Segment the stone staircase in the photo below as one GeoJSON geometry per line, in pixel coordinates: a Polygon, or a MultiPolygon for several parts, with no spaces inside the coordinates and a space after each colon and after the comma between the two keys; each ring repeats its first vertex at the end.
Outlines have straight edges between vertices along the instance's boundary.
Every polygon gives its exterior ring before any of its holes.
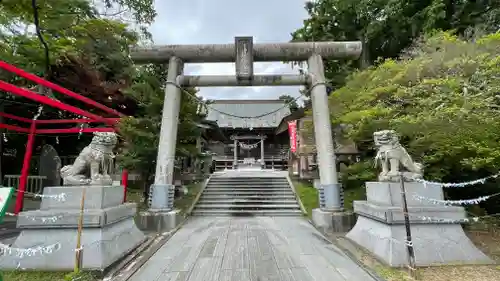
{"type": "Polygon", "coordinates": [[[209,181],[206,187],[194,209],[191,215],[200,216],[301,216],[302,212],[294,193],[285,176],[265,175],[266,171],[262,171],[259,176],[254,175],[250,176],[240,175],[232,177],[214,175],[209,181]]]}

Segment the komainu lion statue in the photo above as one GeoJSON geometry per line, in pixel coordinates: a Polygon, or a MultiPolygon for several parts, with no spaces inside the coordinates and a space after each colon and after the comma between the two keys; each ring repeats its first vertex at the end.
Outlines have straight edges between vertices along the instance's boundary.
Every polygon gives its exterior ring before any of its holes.
{"type": "Polygon", "coordinates": [[[113,168],[113,159],[114,157],[113,150],[117,143],[117,137],[115,133],[111,132],[94,132],[94,136],[90,144],[83,149],[72,165],[67,165],[61,168],[60,174],[63,179],[63,185],[112,185],[112,179],[109,175],[113,168]],[[90,178],[85,175],[89,169],[90,171],[90,178]]]}
{"type": "Polygon", "coordinates": [[[411,180],[423,178],[423,166],[419,163],[414,162],[406,150],[399,142],[399,138],[394,130],[383,130],[373,133],[375,146],[379,149],[375,158],[375,166],[380,161],[382,170],[378,179],[380,181],[400,181],[402,175],[405,180],[411,180]],[[400,171],[401,166],[408,171],[400,171]]]}

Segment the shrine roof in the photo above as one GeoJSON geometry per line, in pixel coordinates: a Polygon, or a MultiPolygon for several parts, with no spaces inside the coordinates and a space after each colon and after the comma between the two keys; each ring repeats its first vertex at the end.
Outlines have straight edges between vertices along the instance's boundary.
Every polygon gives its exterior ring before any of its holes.
{"type": "Polygon", "coordinates": [[[224,128],[276,128],[284,117],[290,114],[290,110],[285,101],[281,100],[215,100],[209,105],[206,119],[212,121],[216,121],[219,127],[224,128]],[[231,115],[240,116],[260,116],[270,112],[274,113],[257,118],[240,118],[231,116],[231,115]]]}

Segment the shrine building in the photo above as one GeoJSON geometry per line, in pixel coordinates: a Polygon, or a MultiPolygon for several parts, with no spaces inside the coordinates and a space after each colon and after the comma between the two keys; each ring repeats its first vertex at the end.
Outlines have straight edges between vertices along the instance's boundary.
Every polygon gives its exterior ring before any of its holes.
{"type": "Polygon", "coordinates": [[[205,145],[205,149],[211,152],[215,170],[240,168],[245,167],[255,167],[269,169],[279,169],[286,170],[288,166],[290,139],[288,130],[277,132],[278,127],[282,120],[291,113],[289,108],[285,101],[281,100],[216,100],[209,105],[206,120],[217,124],[211,130],[219,130],[218,137],[210,140],[205,145]],[[252,118],[240,118],[248,116],[252,118]]]}

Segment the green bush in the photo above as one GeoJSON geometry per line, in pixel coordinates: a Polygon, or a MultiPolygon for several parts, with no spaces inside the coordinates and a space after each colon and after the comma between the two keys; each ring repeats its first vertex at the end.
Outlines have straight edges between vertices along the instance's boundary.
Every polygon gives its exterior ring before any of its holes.
{"type": "MultiPolygon", "coordinates": [[[[448,182],[457,182],[479,178],[500,171],[500,33],[492,34],[474,41],[465,41],[445,32],[439,32],[423,39],[398,60],[389,59],[374,67],[354,73],[348,80],[345,86],[335,91],[330,97],[331,118],[334,125],[348,124],[344,137],[350,138],[356,142],[366,160],[372,159],[374,153],[372,137],[373,132],[382,129],[395,129],[401,136],[401,142],[416,161],[422,162],[425,166],[425,179],[448,182]]],[[[372,162],[362,162],[351,167],[343,178],[346,188],[362,185],[364,181],[377,178],[372,162]]],[[[490,183],[481,186],[450,191],[447,195],[453,198],[471,198],[499,190],[498,183],[490,183]]],[[[490,213],[500,211],[498,202],[491,201],[485,207],[490,213]]]]}

